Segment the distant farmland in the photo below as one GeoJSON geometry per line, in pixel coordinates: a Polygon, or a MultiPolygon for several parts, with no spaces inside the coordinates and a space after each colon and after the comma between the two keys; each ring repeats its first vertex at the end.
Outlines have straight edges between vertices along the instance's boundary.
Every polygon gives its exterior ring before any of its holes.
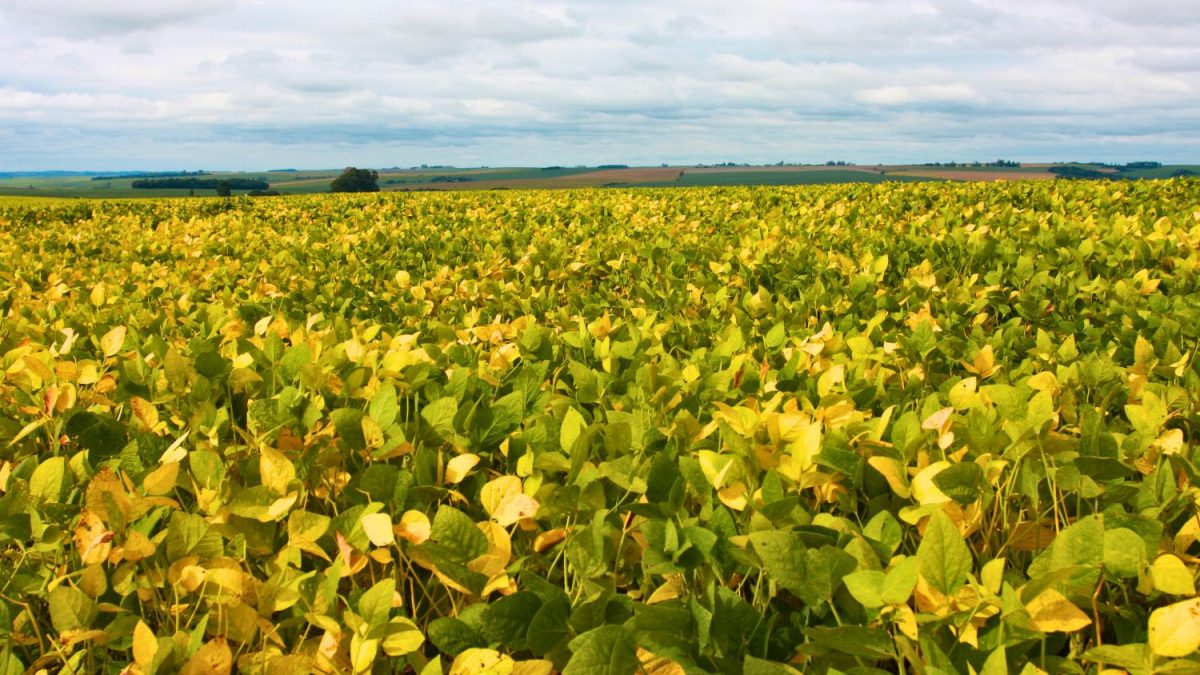
{"type": "MultiPolygon", "coordinates": [[[[1040,163],[1019,166],[969,165],[839,165],[695,166],[618,167],[611,166],[495,167],[462,168],[436,167],[378,170],[381,191],[445,191],[515,189],[562,189],[616,187],[680,187],[754,185],[773,186],[817,184],[941,181],[967,182],[1005,180],[1048,180],[1062,177],[1055,171],[1074,170],[1097,176],[1124,179],[1167,178],[1200,174],[1200,165],[1134,166],[1121,168],[1104,165],[1071,163],[1051,164],[1040,163]]],[[[98,198],[212,196],[216,191],[201,189],[170,189],[146,190],[133,187],[133,176],[74,175],[7,175],[0,178],[0,196],[98,198]]],[[[341,169],[252,172],[206,172],[205,179],[265,180],[273,191],[283,194],[308,194],[328,192],[330,183],[341,169]]],[[[234,189],[234,195],[247,192],[234,189]]]]}

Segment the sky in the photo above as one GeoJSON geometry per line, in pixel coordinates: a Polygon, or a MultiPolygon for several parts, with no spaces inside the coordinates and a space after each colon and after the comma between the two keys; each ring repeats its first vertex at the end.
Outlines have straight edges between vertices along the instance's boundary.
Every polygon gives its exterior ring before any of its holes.
{"type": "Polygon", "coordinates": [[[1200,163],[1200,0],[658,0],[502,0],[311,1],[307,0],[0,0],[0,171],[64,169],[124,170],[320,168],[438,164],[469,166],[849,161],[861,164],[1005,159],[1200,163]]]}

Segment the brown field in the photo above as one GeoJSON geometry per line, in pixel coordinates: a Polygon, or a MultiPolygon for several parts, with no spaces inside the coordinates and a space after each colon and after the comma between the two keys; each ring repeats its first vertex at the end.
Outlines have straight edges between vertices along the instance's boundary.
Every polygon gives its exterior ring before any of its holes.
{"type": "Polygon", "coordinates": [[[813,166],[790,166],[708,167],[686,168],[686,173],[693,174],[720,174],[745,172],[750,173],[774,173],[797,172],[819,172],[835,170],[861,171],[868,173],[879,173],[879,168],[872,166],[837,166],[815,165],[813,166]]]}
{"type": "Polygon", "coordinates": [[[1028,180],[1044,180],[1056,178],[1055,174],[1047,173],[997,170],[993,171],[971,170],[959,170],[947,169],[945,170],[909,170],[889,172],[915,177],[934,178],[962,181],[1028,180]]]}

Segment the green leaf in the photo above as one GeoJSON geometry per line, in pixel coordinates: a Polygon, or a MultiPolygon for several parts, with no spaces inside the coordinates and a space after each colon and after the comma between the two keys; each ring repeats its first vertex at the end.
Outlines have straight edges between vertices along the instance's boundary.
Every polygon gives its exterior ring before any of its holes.
{"type": "Polygon", "coordinates": [[[483,632],[491,642],[498,643],[511,651],[524,650],[526,634],[534,618],[542,606],[542,600],[532,591],[521,591],[488,604],[482,615],[483,632]]]}
{"type": "Polygon", "coordinates": [[[1000,645],[990,653],[984,663],[979,675],[1008,675],[1009,672],[1007,660],[1007,656],[1004,645],[1000,645]]]}
{"type": "Polygon", "coordinates": [[[354,409],[344,408],[335,410],[330,413],[330,418],[333,423],[337,434],[351,449],[358,450],[365,448],[366,442],[362,427],[363,411],[354,409]]]}
{"type": "Polygon", "coordinates": [[[85,411],[74,414],[64,426],[64,433],[80,446],[88,450],[91,461],[97,463],[116,456],[128,442],[125,425],[109,416],[85,411]]]}
{"type": "Polygon", "coordinates": [[[953,521],[941,511],[937,511],[931,516],[917,551],[920,574],[935,588],[947,595],[953,594],[964,582],[972,566],[971,553],[953,521]]]}
{"type": "Polygon", "coordinates": [[[22,675],[26,672],[26,668],[19,658],[18,658],[6,647],[0,654],[0,675],[22,675]]]}
{"type": "Polygon", "coordinates": [[[459,562],[469,562],[486,552],[488,548],[487,539],[474,522],[464,513],[452,507],[441,505],[437,511],[431,525],[431,539],[453,554],[454,558],[459,562]]]}
{"type": "Polygon", "coordinates": [[[359,614],[367,624],[373,627],[382,626],[388,622],[396,586],[395,578],[387,578],[376,583],[359,598],[357,605],[359,614]]]}
{"type": "Polygon", "coordinates": [[[865,607],[873,609],[881,607],[885,604],[882,598],[882,587],[886,576],[884,572],[877,570],[860,570],[846,576],[843,580],[848,590],[855,599],[865,607]]]}
{"type": "Polygon", "coordinates": [[[637,671],[640,664],[637,654],[637,646],[633,637],[623,627],[612,625],[604,625],[583,633],[571,641],[569,645],[572,655],[561,675],[631,675],[637,671]]]}
{"type": "Polygon", "coordinates": [[[389,384],[384,384],[379,389],[369,405],[368,413],[378,424],[381,428],[386,429],[392,425],[399,411],[399,405],[395,387],[389,384]]]}
{"type": "Polygon", "coordinates": [[[1104,559],[1104,521],[1102,516],[1086,516],[1060,531],[1049,548],[1036,558],[1029,568],[1027,575],[1031,578],[1062,568],[1081,566],[1099,567],[1104,559]]]}
{"type": "Polygon", "coordinates": [[[887,571],[880,593],[881,601],[886,604],[897,605],[906,603],[911,595],[917,583],[920,565],[918,559],[914,557],[908,557],[887,571]]]}
{"type": "Polygon", "coordinates": [[[941,492],[960,504],[969,505],[978,499],[980,495],[980,486],[983,482],[983,473],[978,464],[969,461],[956,463],[936,474],[933,478],[933,482],[941,492]]]}
{"type": "Polygon", "coordinates": [[[441,652],[453,657],[470,648],[480,648],[488,646],[485,639],[466,623],[459,619],[450,617],[441,617],[431,621],[427,628],[428,637],[432,644],[441,652]]]}
{"type": "Polygon", "coordinates": [[[748,655],[746,655],[743,662],[743,667],[742,671],[743,675],[798,675],[802,672],[788,665],[767,660],[748,655]]]}
{"type": "Polygon", "coordinates": [[[572,453],[572,450],[577,440],[580,436],[583,430],[587,426],[582,416],[574,407],[568,409],[560,427],[560,447],[569,457],[572,453]]]}
{"type": "Polygon", "coordinates": [[[173,513],[167,530],[166,543],[168,560],[173,562],[189,555],[197,555],[203,558],[220,557],[224,552],[220,535],[210,530],[210,526],[202,516],[195,514],[188,514],[178,511],[173,513]]]}
{"type": "Polygon", "coordinates": [[[94,601],[82,591],[68,585],[63,584],[58,586],[47,595],[52,626],[60,633],[86,629],[91,627],[98,615],[98,609],[94,601]]]}
{"type": "Polygon", "coordinates": [[[34,470],[29,480],[29,495],[40,502],[59,502],[66,493],[68,486],[66,458],[60,457],[51,457],[41,462],[34,470]]]}
{"type": "Polygon", "coordinates": [[[387,623],[381,645],[386,654],[393,657],[402,656],[416,651],[424,644],[425,638],[418,626],[409,619],[404,617],[397,617],[392,619],[387,623]]]}
{"type": "Polygon", "coordinates": [[[457,436],[454,425],[454,419],[458,410],[457,401],[452,397],[445,397],[431,402],[422,408],[420,415],[444,440],[450,441],[457,436]]]}
{"type": "Polygon", "coordinates": [[[1142,566],[1145,561],[1145,548],[1142,538],[1136,533],[1123,527],[1110,530],[1105,530],[1103,538],[1103,559],[1105,572],[1110,573],[1119,578],[1130,578],[1137,577],[1142,566]]]}
{"type": "Polygon", "coordinates": [[[1148,646],[1142,642],[1137,644],[1115,645],[1103,645],[1090,649],[1083,654],[1083,660],[1095,663],[1103,663],[1109,666],[1115,666],[1132,671],[1149,670],[1153,662],[1153,657],[1148,646]]]}
{"type": "Polygon", "coordinates": [[[570,635],[568,624],[571,608],[569,600],[563,596],[544,603],[538,610],[530,621],[526,637],[527,646],[535,655],[544,656],[564,642],[570,635]]]}
{"type": "Polygon", "coordinates": [[[816,604],[824,600],[829,600],[840,585],[843,577],[855,569],[857,562],[852,556],[832,546],[826,545],[816,549],[806,547],[803,533],[777,530],[751,533],[749,537],[755,551],[771,579],[781,587],[795,594],[809,604],[816,604]]]}
{"type": "Polygon", "coordinates": [[[884,630],[879,628],[871,628],[863,626],[846,625],[837,627],[822,627],[805,629],[805,634],[811,643],[849,655],[877,659],[890,659],[894,658],[892,637],[884,630]]]}

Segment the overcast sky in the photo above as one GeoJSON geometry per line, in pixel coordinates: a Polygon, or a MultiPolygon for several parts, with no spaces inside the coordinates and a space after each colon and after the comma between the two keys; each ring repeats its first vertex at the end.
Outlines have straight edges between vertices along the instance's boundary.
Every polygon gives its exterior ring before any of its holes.
{"type": "Polygon", "coordinates": [[[1200,0],[702,0],[440,1],[180,0],[0,0],[0,170],[65,169],[247,169],[434,164],[477,165],[819,161],[842,159],[861,163],[990,159],[1200,162],[1200,0]]]}

